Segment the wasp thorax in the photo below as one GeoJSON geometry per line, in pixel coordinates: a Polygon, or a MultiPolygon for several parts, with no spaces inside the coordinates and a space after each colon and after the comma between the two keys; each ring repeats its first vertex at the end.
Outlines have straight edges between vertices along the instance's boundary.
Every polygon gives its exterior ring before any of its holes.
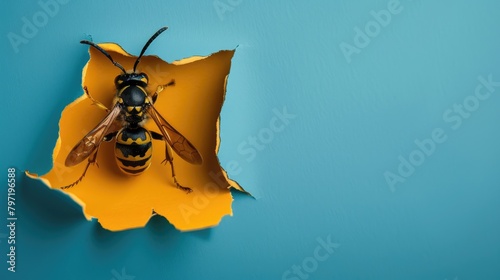
{"type": "Polygon", "coordinates": [[[128,84],[120,88],[118,94],[118,102],[124,114],[125,120],[127,122],[134,127],[139,124],[146,118],[144,113],[146,108],[149,103],[146,92],[145,88],[139,85],[130,85],[130,79],[128,84]]]}
{"type": "Polygon", "coordinates": [[[133,106],[143,106],[146,102],[147,95],[143,88],[139,87],[127,87],[122,90],[119,97],[122,99],[122,103],[124,107],[133,106]]]}
{"type": "Polygon", "coordinates": [[[126,86],[135,85],[142,87],[146,87],[148,83],[148,78],[146,74],[144,73],[127,73],[117,76],[115,79],[115,85],[117,89],[120,89],[126,86]]]}

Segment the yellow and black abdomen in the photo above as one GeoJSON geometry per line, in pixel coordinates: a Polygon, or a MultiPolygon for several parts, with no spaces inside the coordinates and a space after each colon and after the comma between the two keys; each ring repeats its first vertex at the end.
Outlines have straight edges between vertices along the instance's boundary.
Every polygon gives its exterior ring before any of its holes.
{"type": "Polygon", "coordinates": [[[119,131],[116,136],[115,153],[117,164],[120,170],[129,175],[138,175],[145,171],[151,165],[152,147],[152,138],[150,132],[142,127],[130,128],[126,127],[119,131]]]}

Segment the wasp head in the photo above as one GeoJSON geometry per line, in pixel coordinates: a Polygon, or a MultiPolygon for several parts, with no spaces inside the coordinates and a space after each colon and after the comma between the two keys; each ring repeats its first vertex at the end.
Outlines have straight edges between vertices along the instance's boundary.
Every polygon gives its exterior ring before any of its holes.
{"type": "Polygon", "coordinates": [[[127,72],[123,66],[117,62],[113,60],[110,54],[98,45],[90,41],[84,40],[80,42],[83,44],[89,45],[100,51],[104,55],[118,68],[124,73],[115,78],[115,85],[118,90],[122,89],[127,86],[132,86],[133,85],[142,87],[146,87],[148,83],[148,76],[144,73],[137,73],[136,70],[139,63],[143,55],[151,43],[163,32],[168,28],[166,27],[162,27],[149,39],[142,49],[133,66],[133,70],[127,72]]]}
{"type": "Polygon", "coordinates": [[[148,76],[144,73],[138,73],[132,72],[134,73],[128,73],[122,74],[116,77],[114,82],[117,89],[119,90],[127,86],[135,86],[146,87],[148,83],[148,76]]]}

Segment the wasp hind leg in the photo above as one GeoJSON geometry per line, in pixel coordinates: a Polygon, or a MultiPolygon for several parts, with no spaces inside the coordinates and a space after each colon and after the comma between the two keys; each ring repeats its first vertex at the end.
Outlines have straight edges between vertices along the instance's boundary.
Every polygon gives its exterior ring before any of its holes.
{"type": "MultiPolygon", "coordinates": [[[[171,154],[170,149],[167,143],[165,143],[166,147],[166,158],[161,162],[166,164],[167,161],[170,164],[171,168],[172,177],[175,185],[180,189],[187,192],[188,193],[192,192],[192,189],[188,187],[183,186],[179,184],[176,178],[174,168],[173,162],[173,158],[171,154]]],[[[161,134],[151,131],[152,138],[158,140],[163,140],[164,142],[165,138],[161,134]]]]}
{"type": "Polygon", "coordinates": [[[82,181],[82,180],[85,176],[88,169],[91,164],[95,164],[98,166],[96,159],[98,150],[96,150],[89,158],[86,166],[83,173],[76,181],[69,185],[61,187],[61,189],[68,189],[76,185],[80,182],[82,181]]]}
{"type": "MultiPolygon", "coordinates": [[[[82,174],[77,180],[69,185],[61,187],[61,189],[68,189],[76,185],[83,180],[90,165],[94,165],[95,164],[98,168],[99,166],[97,162],[97,156],[99,148],[97,148],[95,152],[89,156],[89,158],[86,166],[83,173],[82,174]]],[[[108,142],[112,140],[117,133],[116,131],[105,136],[103,140],[104,141],[108,142]]]]}

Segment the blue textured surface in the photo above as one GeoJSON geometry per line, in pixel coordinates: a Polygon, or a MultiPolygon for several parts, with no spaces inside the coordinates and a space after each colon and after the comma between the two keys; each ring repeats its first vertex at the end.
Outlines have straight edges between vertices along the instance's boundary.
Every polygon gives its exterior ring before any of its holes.
{"type": "Polygon", "coordinates": [[[7,272],[8,239],[6,199],[6,182],[0,189],[0,279],[103,279],[107,280],[188,279],[500,279],[500,109],[500,84],[480,82],[480,78],[500,81],[499,1],[413,1],[407,0],[319,1],[249,1],[243,0],[177,1],[82,1],[70,0],[47,11],[36,1],[9,1],[1,12],[2,102],[4,131],[0,171],[3,183],[7,177],[7,167],[17,167],[16,220],[16,273],[7,272]],[[220,156],[223,166],[236,161],[240,168],[231,176],[256,195],[257,200],[235,193],[234,217],[225,217],[217,228],[181,234],[161,218],[154,218],[146,228],[114,233],[101,229],[96,222],[87,222],[73,203],[63,195],[47,190],[42,184],[25,178],[23,169],[45,174],[50,168],[52,151],[58,133],[57,123],[63,107],[81,94],[81,70],[88,57],[87,48],[77,42],[90,36],[97,42],[116,42],[136,55],[149,35],[164,24],[170,27],[147,51],[169,61],[238,47],[233,61],[222,119],[222,143],[220,156]],[[274,120],[284,109],[291,115],[284,123],[274,120]],[[23,29],[26,22],[38,23],[38,31],[23,29]],[[334,245],[323,247],[330,240],[334,245]]]}

